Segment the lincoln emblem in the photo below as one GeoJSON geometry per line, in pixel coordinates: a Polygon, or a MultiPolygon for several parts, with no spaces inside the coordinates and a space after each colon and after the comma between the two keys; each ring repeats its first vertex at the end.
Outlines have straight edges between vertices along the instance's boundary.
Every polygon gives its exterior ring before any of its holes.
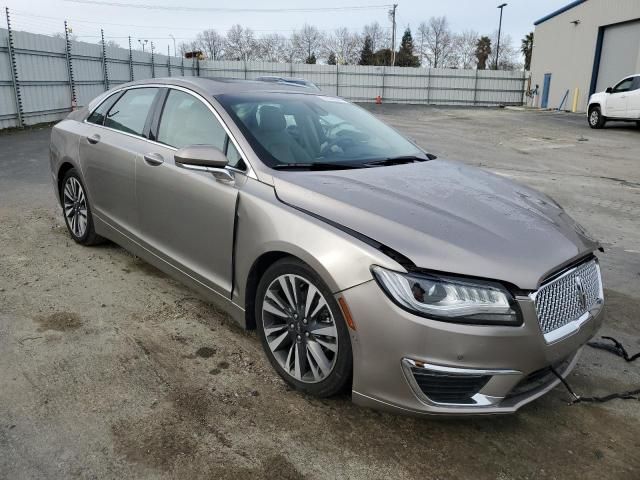
{"type": "Polygon", "coordinates": [[[575,280],[578,291],[580,304],[582,309],[586,309],[586,305],[587,301],[583,283],[581,277],[577,276],[575,280]]]}

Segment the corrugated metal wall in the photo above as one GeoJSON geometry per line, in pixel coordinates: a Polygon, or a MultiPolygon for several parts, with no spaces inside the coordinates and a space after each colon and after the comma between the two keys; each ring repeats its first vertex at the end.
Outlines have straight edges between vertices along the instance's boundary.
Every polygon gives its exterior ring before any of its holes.
{"type": "MultiPolygon", "coordinates": [[[[106,78],[104,73],[102,49],[100,45],[81,42],[70,42],[71,72],[78,106],[86,105],[91,99],[110,88],[134,79],[188,75],[250,79],[268,75],[302,77],[315,83],[325,92],[359,102],[373,102],[378,95],[387,103],[459,105],[522,105],[525,81],[523,72],[364,66],[287,64],[256,61],[201,61],[198,66],[196,61],[120,48],[106,48],[106,78]]],[[[71,108],[72,91],[65,39],[18,31],[13,33],[19,88],[23,105],[23,124],[29,125],[61,119],[71,108]]],[[[0,129],[18,125],[16,104],[8,45],[8,31],[0,28],[0,129]]]]}

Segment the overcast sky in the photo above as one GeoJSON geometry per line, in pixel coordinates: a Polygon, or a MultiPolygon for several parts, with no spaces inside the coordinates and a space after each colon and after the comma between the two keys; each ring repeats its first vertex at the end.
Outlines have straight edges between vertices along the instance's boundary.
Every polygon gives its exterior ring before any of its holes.
{"type": "MultiPolygon", "coordinates": [[[[153,40],[159,52],[166,52],[169,45],[173,54],[173,43],[169,36],[173,35],[178,43],[192,39],[198,31],[211,27],[223,33],[236,23],[252,28],[256,33],[278,32],[287,35],[305,23],[316,25],[320,30],[327,31],[343,26],[360,31],[363,25],[376,21],[385,27],[390,26],[386,7],[376,8],[388,2],[384,0],[269,0],[236,0],[232,2],[214,2],[209,0],[90,0],[99,3],[113,3],[180,8],[294,9],[326,7],[365,6],[369,8],[357,10],[288,12],[239,12],[183,11],[76,3],[68,0],[5,0],[3,4],[11,9],[13,28],[40,33],[53,33],[63,31],[62,21],[66,18],[79,40],[95,43],[99,40],[100,26],[104,28],[106,37],[126,46],[128,34],[132,36],[135,48],[139,48],[137,39],[153,40]]],[[[498,28],[500,0],[397,0],[397,19],[400,38],[403,29],[408,25],[414,30],[420,22],[432,16],[446,16],[453,31],[472,29],[487,35],[498,28]]],[[[570,0],[510,0],[504,10],[503,32],[510,35],[517,44],[524,35],[533,29],[533,21],[565,5],[570,0]]]]}

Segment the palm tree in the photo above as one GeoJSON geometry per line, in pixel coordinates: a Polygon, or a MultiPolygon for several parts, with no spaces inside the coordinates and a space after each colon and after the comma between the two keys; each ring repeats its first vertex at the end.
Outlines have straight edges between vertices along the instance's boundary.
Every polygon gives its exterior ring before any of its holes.
{"type": "Polygon", "coordinates": [[[521,51],[523,55],[525,60],[524,65],[524,70],[530,70],[531,61],[533,46],[534,37],[534,33],[530,32],[522,39],[521,46],[521,51]]]}
{"type": "Polygon", "coordinates": [[[477,41],[475,54],[477,61],[477,69],[482,70],[486,69],[487,64],[487,60],[492,52],[491,43],[491,39],[486,36],[482,36],[477,41]]]}

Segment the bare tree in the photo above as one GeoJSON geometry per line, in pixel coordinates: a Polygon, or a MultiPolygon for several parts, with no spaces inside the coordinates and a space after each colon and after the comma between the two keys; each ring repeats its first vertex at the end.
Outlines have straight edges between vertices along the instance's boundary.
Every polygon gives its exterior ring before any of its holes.
{"type": "Polygon", "coordinates": [[[333,31],[326,39],[323,46],[323,54],[327,59],[331,53],[334,53],[338,64],[357,64],[360,57],[360,52],[362,45],[362,41],[359,35],[355,32],[351,32],[344,26],[333,31]]]}
{"type": "Polygon", "coordinates": [[[289,40],[281,34],[274,33],[272,34],[264,35],[258,39],[258,55],[260,59],[271,62],[286,62],[290,60],[291,54],[291,49],[289,45],[289,40]]]}
{"type": "MultiPolygon", "coordinates": [[[[499,58],[497,64],[499,70],[517,70],[522,68],[523,66],[520,60],[520,54],[518,50],[515,46],[511,36],[507,34],[502,34],[500,40],[499,58]]],[[[495,68],[496,62],[496,48],[492,48],[488,63],[490,69],[495,68]]],[[[491,45],[497,45],[497,39],[498,33],[496,30],[491,36],[491,45]]]]}
{"type": "MultiPolygon", "coordinates": [[[[107,40],[103,43],[105,43],[105,47],[112,48],[119,48],[120,46],[118,43],[113,40],[107,40]]],[[[102,40],[97,41],[98,45],[102,45],[102,40]]]]}
{"type": "Polygon", "coordinates": [[[418,26],[418,40],[419,56],[423,56],[427,58],[430,66],[443,68],[446,65],[452,53],[453,47],[453,36],[449,28],[447,19],[444,17],[431,17],[427,23],[423,22],[418,26]]]}
{"type": "Polygon", "coordinates": [[[452,57],[455,61],[450,63],[451,67],[454,63],[458,68],[467,69],[472,69],[476,64],[476,50],[479,37],[478,32],[471,30],[465,30],[464,32],[454,35],[453,44],[453,50],[452,57]]]}
{"type": "Polygon", "coordinates": [[[222,58],[223,54],[223,50],[225,42],[225,38],[213,29],[207,29],[197,35],[196,41],[200,46],[201,49],[210,60],[218,60],[222,58]]]}
{"type": "Polygon", "coordinates": [[[377,21],[363,27],[363,31],[361,36],[363,39],[367,36],[369,36],[371,40],[371,47],[374,52],[381,49],[388,47],[388,43],[389,37],[381,26],[377,21]]]}
{"type": "Polygon", "coordinates": [[[255,58],[257,51],[257,43],[252,30],[248,28],[243,28],[241,25],[237,24],[232,26],[230,30],[227,33],[225,41],[225,57],[231,60],[243,60],[247,61],[255,58]]]}
{"type": "Polygon", "coordinates": [[[181,42],[178,46],[178,51],[181,57],[184,57],[186,53],[200,50],[201,48],[198,42],[194,40],[195,41],[185,42],[181,42]]]}
{"type": "Polygon", "coordinates": [[[315,54],[319,53],[322,48],[324,37],[320,31],[314,26],[304,24],[301,30],[293,32],[291,40],[297,59],[304,61],[311,58],[315,54]]]}

